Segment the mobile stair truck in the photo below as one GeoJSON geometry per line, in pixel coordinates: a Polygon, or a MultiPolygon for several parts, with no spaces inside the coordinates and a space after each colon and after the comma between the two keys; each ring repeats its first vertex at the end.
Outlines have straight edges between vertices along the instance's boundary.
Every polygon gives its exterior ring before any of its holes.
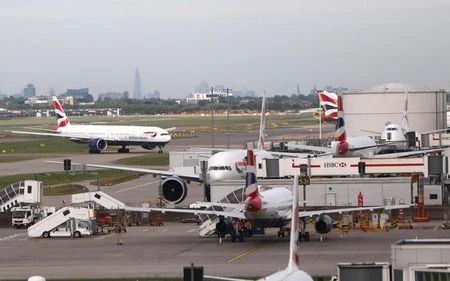
{"type": "Polygon", "coordinates": [[[95,232],[94,225],[91,220],[92,216],[92,210],[88,208],[80,208],[69,206],[60,209],[51,215],[34,224],[28,228],[28,237],[42,237],[46,238],[55,237],[78,237],[91,235],[95,232]]]}

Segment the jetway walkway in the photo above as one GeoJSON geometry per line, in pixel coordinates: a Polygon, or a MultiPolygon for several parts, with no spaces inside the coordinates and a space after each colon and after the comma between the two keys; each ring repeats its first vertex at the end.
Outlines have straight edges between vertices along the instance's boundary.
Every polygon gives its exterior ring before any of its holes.
{"type": "Polygon", "coordinates": [[[82,220],[87,221],[91,218],[90,209],[86,208],[79,208],[68,206],[60,209],[51,215],[45,218],[33,225],[28,228],[28,237],[49,237],[52,230],[64,223],[70,220],[82,220]]]}
{"type": "Polygon", "coordinates": [[[18,205],[20,200],[18,200],[18,197],[20,197],[19,191],[20,187],[20,182],[15,182],[17,183],[12,184],[1,190],[0,191],[0,211],[4,212],[8,211],[13,207],[18,205]]]}
{"type": "Polygon", "coordinates": [[[32,180],[24,180],[12,184],[0,190],[0,212],[5,212],[9,211],[12,207],[18,206],[22,204],[38,204],[41,202],[41,198],[43,190],[43,183],[38,181],[32,180]]]}

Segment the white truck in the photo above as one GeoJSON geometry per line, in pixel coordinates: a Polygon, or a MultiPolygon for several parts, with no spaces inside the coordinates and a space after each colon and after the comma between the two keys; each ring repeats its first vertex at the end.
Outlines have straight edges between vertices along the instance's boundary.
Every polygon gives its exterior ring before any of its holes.
{"type": "Polygon", "coordinates": [[[33,205],[29,205],[19,206],[11,208],[11,221],[12,227],[20,228],[24,227],[25,228],[30,226],[42,219],[55,212],[56,207],[43,206],[31,204],[33,205]]]}

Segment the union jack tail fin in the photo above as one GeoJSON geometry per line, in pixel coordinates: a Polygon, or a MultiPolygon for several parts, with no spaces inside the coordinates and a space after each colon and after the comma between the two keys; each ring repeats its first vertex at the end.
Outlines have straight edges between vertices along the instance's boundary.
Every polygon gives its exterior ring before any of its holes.
{"type": "Polygon", "coordinates": [[[292,208],[291,221],[290,244],[290,253],[288,267],[288,271],[294,271],[300,269],[299,246],[299,205],[298,182],[298,175],[295,175],[294,178],[293,197],[292,208]]]}
{"type": "Polygon", "coordinates": [[[70,125],[69,119],[67,117],[61,105],[56,96],[53,96],[52,99],[52,103],[57,119],[57,124],[58,128],[65,127],[69,125],[70,125]]]}
{"type": "Polygon", "coordinates": [[[336,93],[332,93],[325,91],[316,91],[316,93],[319,99],[319,104],[323,111],[323,115],[324,119],[333,119],[333,120],[337,119],[337,110],[338,112],[337,106],[338,108],[337,100],[338,98],[336,93]]]}
{"type": "Polygon", "coordinates": [[[247,150],[247,164],[246,177],[246,181],[245,194],[249,197],[254,197],[259,193],[258,191],[256,177],[256,171],[254,163],[254,155],[253,150],[248,149],[250,150],[247,150]]]}
{"type": "Polygon", "coordinates": [[[335,136],[335,140],[341,142],[346,141],[346,135],[344,118],[343,107],[343,103],[342,96],[338,96],[337,102],[338,106],[337,113],[337,119],[335,136]]]}

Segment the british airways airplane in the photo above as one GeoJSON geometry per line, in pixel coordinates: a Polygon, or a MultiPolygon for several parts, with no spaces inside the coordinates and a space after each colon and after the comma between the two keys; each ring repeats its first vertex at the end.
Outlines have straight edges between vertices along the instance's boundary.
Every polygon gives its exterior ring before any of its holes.
{"type": "Polygon", "coordinates": [[[118,150],[119,153],[126,153],[130,151],[126,147],[131,145],[140,146],[145,149],[151,150],[157,147],[159,148],[158,153],[162,153],[162,148],[172,139],[167,129],[163,129],[159,127],[149,126],[98,125],[81,125],[71,124],[56,96],[52,96],[52,101],[53,106],[57,119],[57,128],[51,133],[24,131],[11,131],[11,133],[59,137],[65,138],[77,143],[87,143],[89,147],[89,153],[99,153],[107,148],[108,145],[113,146],[122,146],[118,150]]]}

